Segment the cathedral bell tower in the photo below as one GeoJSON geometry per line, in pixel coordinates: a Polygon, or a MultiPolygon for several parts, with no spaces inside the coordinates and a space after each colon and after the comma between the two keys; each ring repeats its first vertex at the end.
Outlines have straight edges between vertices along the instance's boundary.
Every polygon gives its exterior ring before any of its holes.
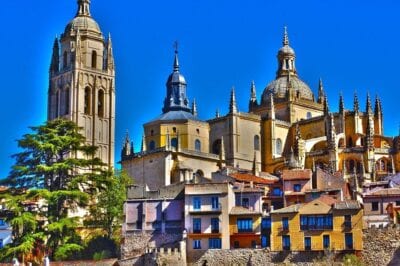
{"type": "Polygon", "coordinates": [[[97,156],[111,168],[114,163],[114,140],[115,118],[115,72],[111,38],[110,36],[105,40],[99,26],[90,13],[90,0],[77,0],[78,7],[76,15],[67,25],[60,38],[56,37],[53,47],[53,52],[49,74],[48,107],[48,120],[60,118],[71,120],[83,129],[81,133],[86,137],[87,143],[98,147],[97,156]]]}

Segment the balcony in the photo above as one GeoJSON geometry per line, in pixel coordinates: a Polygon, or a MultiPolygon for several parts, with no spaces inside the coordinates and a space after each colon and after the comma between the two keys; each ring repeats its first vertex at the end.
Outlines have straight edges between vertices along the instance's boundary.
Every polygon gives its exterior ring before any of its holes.
{"type": "Polygon", "coordinates": [[[283,226],[279,227],[278,226],[277,231],[280,233],[286,233],[290,230],[289,229],[288,227],[281,227],[283,226]]]}
{"type": "Polygon", "coordinates": [[[189,214],[195,215],[204,214],[204,215],[209,214],[220,214],[222,211],[222,206],[220,202],[218,205],[219,206],[212,206],[208,205],[202,206],[199,208],[195,208],[192,206],[190,206],[189,210],[189,214]]]}
{"type": "Polygon", "coordinates": [[[189,229],[188,232],[188,236],[193,238],[198,237],[210,238],[221,237],[221,233],[220,230],[211,230],[211,232],[203,232],[200,230],[189,229]]]}

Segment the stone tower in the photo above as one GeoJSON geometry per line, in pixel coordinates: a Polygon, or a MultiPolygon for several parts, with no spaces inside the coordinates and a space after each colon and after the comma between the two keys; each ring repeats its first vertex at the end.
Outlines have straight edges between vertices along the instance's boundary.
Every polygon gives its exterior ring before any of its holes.
{"type": "Polygon", "coordinates": [[[115,72],[111,38],[105,39],[97,23],[90,14],[90,0],[77,0],[78,8],[76,15],[67,25],[60,38],[56,37],[53,48],[53,53],[49,73],[48,108],[48,120],[62,118],[74,121],[82,130],[82,134],[86,137],[87,143],[98,147],[97,156],[111,168],[114,163],[114,140],[115,118],[115,72]]]}

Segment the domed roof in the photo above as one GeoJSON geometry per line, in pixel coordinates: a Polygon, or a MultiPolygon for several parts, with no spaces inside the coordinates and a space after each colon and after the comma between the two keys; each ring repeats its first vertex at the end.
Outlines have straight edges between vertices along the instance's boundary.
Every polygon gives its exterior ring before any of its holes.
{"type": "Polygon", "coordinates": [[[310,100],[314,100],[314,96],[312,91],[308,85],[296,76],[290,76],[289,81],[287,76],[281,76],[268,84],[263,93],[262,97],[262,101],[265,102],[269,101],[270,94],[273,93],[274,97],[281,98],[285,98],[289,85],[290,81],[291,88],[295,93],[299,95],[300,98],[310,100]]]}
{"type": "Polygon", "coordinates": [[[77,16],[68,23],[65,29],[64,33],[66,34],[70,33],[71,30],[77,31],[79,28],[79,31],[91,31],[97,33],[102,33],[98,24],[92,17],[88,16],[77,16]]]}
{"type": "Polygon", "coordinates": [[[286,46],[281,47],[278,52],[278,54],[290,54],[294,55],[295,53],[293,49],[294,48],[292,48],[288,45],[284,45],[286,46]]]}
{"type": "Polygon", "coordinates": [[[167,85],[170,84],[180,83],[181,84],[187,84],[185,78],[180,72],[176,71],[174,71],[174,72],[170,74],[167,80],[167,85]]]}

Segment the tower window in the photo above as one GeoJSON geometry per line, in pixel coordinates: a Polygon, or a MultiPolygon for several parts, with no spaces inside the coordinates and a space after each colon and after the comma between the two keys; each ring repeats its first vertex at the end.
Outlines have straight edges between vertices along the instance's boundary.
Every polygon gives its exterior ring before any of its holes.
{"type": "Polygon", "coordinates": [[[63,53],[63,69],[66,69],[68,65],[68,55],[66,51],[63,53]]]}
{"type": "Polygon", "coordinates": [[[155,148],[155,143],[152,139],[152,141],[150,141],[149,146],[149,150],[154,150],[155,148]]]}
{"type": "Polygon", "coordinates": [[[93,68],[97,68],[97,53],[96,51],[92,51],[92,62],[91,60],[92,64],[91,67],[93,68]]]}
{"type": "Polygon", "coordinates": [[[84,99],[84,114],[88,114],[89,116],[90,112],[91,102],[90,92],[90,88],[88,87],[85,88],[84,99]]]}
{"type": "Polygon", "coordinates": [[[282,141],[279,137],[276,141],[276,149],[275,153],[280,155],[282,152],[282,141]]]}
{"type": "Polygon", "coordinates": [[[59,117],[60,115],[60,90],[57,90],[56,95],[56,107],[55,105],[56,113],[56,117],[59,117]]]}
{"type": "Polygon", "coordinates": [[[312,113],[311,112],[307,112],[306,118],[308,119],[312,118],[312,113]]]}
{"type": "Polygon", "coordinates": [[[201,151],[201,141],[198,139],[196,139],[195,142],[195,150],[197,151],[201,151]]]}
{"type": "Polygon", "coordinates": [[[214,154],[218,154],[216,155],[220,154],[221,146],[221,139],[216,139],[218,140],[215,140],[212,146],[212,153],[214,154]]]}
{"type": "Polygon", "coordinates": [[[176,133],[177,131],[176,127],[173,127],[173,133],[176,133]]]}
{"type": "Polygon", "coordinates": [[[100,117],[104,117],[104,92],[103,90],[99,90],[98,93],[98,116],[100,117]]]}
{"type": "Polygon", "coordinates": [[[175,148],[176,150],[178,146],[178,142],[177,138],[172,138],[171,141],[171,146],[175,148]]]}
{"type": "Polygon", "coordinates": [[[68,88],[66,88],[65,93],[65,114],[69,114],[70,110],[70,89],[68,88]]]}
{"type": "Polygon", "coordinates": [[[258,135],[255,135],[254,138],[254,150],[260,150],[260,139],[258,135]]]}

